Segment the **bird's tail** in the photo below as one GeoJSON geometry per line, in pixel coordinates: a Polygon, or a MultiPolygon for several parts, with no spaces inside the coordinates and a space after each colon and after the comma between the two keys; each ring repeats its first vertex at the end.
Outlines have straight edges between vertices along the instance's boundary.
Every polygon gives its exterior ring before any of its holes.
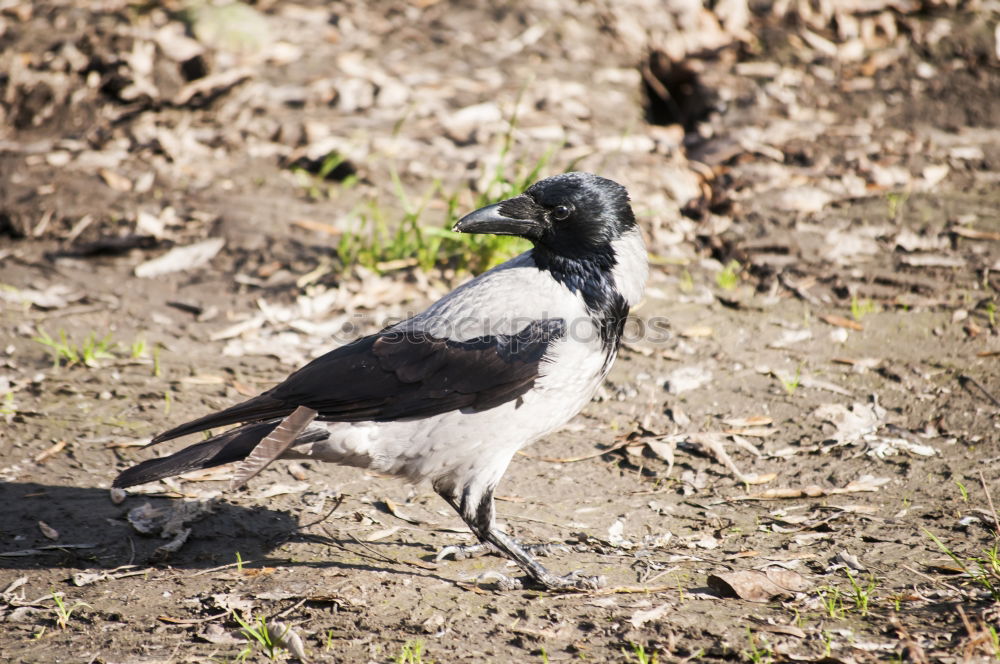
{"type": "MultiPolygon", "coordinates": [[[[112,486],[122,488],[141,484],[199,469],[204,469],[245,459],[255,448],[259,442],[279,424],[279,419],[246,424],[199,443],[189,446],[169,456],[147,460],[123,471],[114,480],[112,486]]],[[[313,432],[307,431],[295,442],[310,442],[313,432]]]]}

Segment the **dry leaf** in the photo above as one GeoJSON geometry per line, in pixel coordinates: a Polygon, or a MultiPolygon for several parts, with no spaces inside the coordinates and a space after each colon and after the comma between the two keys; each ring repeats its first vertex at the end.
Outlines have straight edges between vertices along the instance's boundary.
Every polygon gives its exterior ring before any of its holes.
{"type": "Polygon", "coordinates": [[[128,178],[106,168],[102,168],[98,172],[100,176],[111,189],[121,192],[128,192],[132,190],[132,182],[128,178]]]}
{"type": "Polygon", "coordinates": [[[637,629],[641,627],[648,622],[658,620],[664,616],[671,608],[671,604],[665,603],[657,607],[646,610],[637,610],[629,620],[633,627],[637,629]]]}
{"type": "Polygon", "coordinates": [[[43,464],[49,459],[63,450],[67,444],[65,440],[60,440],[45,450],[34,457],[33,461],[37,464],[43,464]]]}
{"type": "Polygon", "coordinates": [[[773,418],[769,416],[757,415],[740,418],[729,418],[723,419],[724,423],[732,427],[740,428],[745,427],[760,427],[767,426],[773,423],[773,418]]]}
{"type": "Polygon", "coordinates": [[[193,269],[206,264],[221,250],[225,243],[224,238],[212,238],[201,242],[181,247],[175,247],[159,257],[140,263],[134,270],[135,276],[142,278],[150,278],[174,272],[193,269]]]}
{"type": "Polygon", "coordinates": [[[876,433],[883,423],[887,412],[876,403],[869,404],[853,403],[850,409],[840,404],[823,404],[813,412],[813,416],[833,424],[837,429],[829,438],[839,444],[851,444],[860,440],[863,436],[876,433]]]}
{"type": "Polygon", "coordinates": [[[373,542],[391,537],[393,535],[400,530],[400,526],[393,526],[391,527],[375,531],[361,538],[364,542],[373,542]]]}
{"type": "Polygon", "coordinates": [[[735,597],[754,602],[766,602],[777,596],[791,596],[795,593],[805,591],[811,585],[804,577],[796,572],[777,567],[771,567],[764,571],[756,570],[744,570],[717,575],[709,575],[707,582],[710,587],[724,597],[735,597]]]}
{"type": "Polygon", "coordinates": [[[834,326],[841,327],[853,330],[860,331],[864,329],[862,325],[856,321],[838,315],[828,314],[824,314],[819,316],[820,319],[829,324],[834,326]]]}
{"type": "Polygon", "coordinates": [[[688,338],[705,338],[710,337],[715,333],[712,327],[705,325],[695,325],[679,331],[680,336],[688,338]]]}
{"type": "Polygon", "coordinates": [[[39,520],[37,524],[41,532],[46,538],[54,541],[58,539],[59,535],[58,531],[53,528],[47,524],[43,521],[39,520]]]}
{"type": "Polygon", "coordinates": [[[383,501],[388,511],[397,518],[415,525],[420,523],[419,520],[409,516],[402,512],[396,504],[392,500],[387,498],[383,501]]]}

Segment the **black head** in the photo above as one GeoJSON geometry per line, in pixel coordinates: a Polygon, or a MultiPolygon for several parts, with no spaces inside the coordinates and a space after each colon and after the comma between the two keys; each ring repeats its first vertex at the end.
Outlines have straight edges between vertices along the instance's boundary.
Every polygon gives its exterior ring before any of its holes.
{"type": "Polygon", "coordinates": [[[463,232],[521,236],[530,240],[537,246],[558,255],[575,258],[609,249],[610,243],[635,226],[635,220],[625,188],[614,181],[588,173],[572,172],[547,178],[535,183],[518,196],[481,209],[462,218],[455,226],[456,231],[463,232]]]}

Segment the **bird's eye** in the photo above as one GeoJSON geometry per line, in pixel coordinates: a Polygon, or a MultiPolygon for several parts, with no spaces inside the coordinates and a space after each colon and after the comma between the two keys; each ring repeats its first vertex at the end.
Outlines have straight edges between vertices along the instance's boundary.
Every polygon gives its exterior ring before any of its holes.
{"type": "Polygon", "coordinates": [[[553,209],[551,215],[554,220],[561,221],[567,219],[571,213],[571,209],[565,205],[559,205],[553,209]]]}

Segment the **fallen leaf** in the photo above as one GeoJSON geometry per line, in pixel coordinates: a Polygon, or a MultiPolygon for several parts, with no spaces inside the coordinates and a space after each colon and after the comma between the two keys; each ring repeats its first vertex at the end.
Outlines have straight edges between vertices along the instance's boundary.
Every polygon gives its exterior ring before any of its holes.
{"type": "Polygon", "coordinates": [[[378,530],[368,534],[361,539],[366,542],[373,542],[391,537],[393,535],[400,530],[400,526],[394,526],[384,529],[378,530]]]}
{"type": "Polygon", "coordinates": [[[770,567],[763,571],[757,570],[744,570],[716,575],[709,575],[707,581],[710,587],[724,597],[735,597],[754,602],[766,602],[777,596],[791,596],[798,592],[803,592],[812,585],[801,575],[796,572],[777,567],[770,567]]]}
{"type": "Polygon", "coordinates": [[[791,636],[798,638],[806,638],[807,635],[805,631],[800,628],[793,625],[774,625],[763,623],[765,624],[758,624],[756,628],[760,631],[791,636]]]}
{"type": "Polygon", "coordinates": [[[63,450],[67,444],[65,440],[60,440],[48,448],[37,455],[33,459],[36,464],[43,464],[49,459],[63,450]]]}
{"type": "Polygon", "coordinates": [[[646,610],[637,610],[629,620],[633,627],[637,629],[641,628],[646,623],[660,619],[672,608],[670,604],[665,603],[657,607],[646,610]]]}
{"type": "Polygon", "coordinates": [[[203,631],[197,634],[197,637],[214,645],[235,645],[245,643],[246,640],[238,637],[221,626],[217,624],[209,624],[203,631]]]}
{"type": "Polygon", "coordinates": [[[98,172],[100,176],[111,189],[121,192],[128,192],[132,190],[132,182],[128,178],[106,168],[102,168],[98,172]]]}
{"type": "Polygon", "coordinates": [[[707,369],[698,365],[679,367],[671,372],[667,379],[666,384],[668,391],[673,394],[679,394],[697,389],[711,382],[712,378],[712,373],[707,369]]]}
{"type": "Polygon", "coordinates": [[[882,425],[887,412],[875,403],[871,404],[853,403],[850,409],[840,404],[823,404],[813,412],[813,416],[833,424],[837,429],[829,438],[839,444],[852,444],[868,434],[874,434],[882,425]]]}
{"type": "Polygon", "coordinates": [[[695,325],[679,331],[680,336],[688,338],[705,338],[710,337],[715,333],[712,327],[705,325],[695,325]]]}
{"type": "Polygon", "coordinates": [[[193,269],[206,264],[221,250],[225,243],[224,238],[211,238],[201,242],[181,247],[175,247],[164,254],[153,259],[144,262],[135,267],[134,272],[135,276],[142,278],[150,278],[174,272],[193,269]]]}
{"type": "Polygon", "coordinates": [[[769,416],[757,415],[739,418],[729,418],[723,419],[723,422],[728,425],[734,427],[760,427],[767,426],[773,423],[773,418],[769,416]]]}
{"type": "Polygon", "coordinates": [[[420,524],[419,520],[409,516],[399,509],[399,506],[395,504],[393,500],[386,498],[384,503],[389,513],[399,519],[412,524],[420,524]]]}
{"type": "Polygon", "coordinates": [[[53,541],[59,539],[59,532],[53,528],[43,521],[39,520],[37,524],[42,534],[47,538],[53,541]]]}
{"type": "Polygon", "coordinates": [[[824,314],[819,316],[820,319],[831,325],[858,331],[861,331],[865,328],[858,322],[838,315],[828,314],[824,314]]]}

